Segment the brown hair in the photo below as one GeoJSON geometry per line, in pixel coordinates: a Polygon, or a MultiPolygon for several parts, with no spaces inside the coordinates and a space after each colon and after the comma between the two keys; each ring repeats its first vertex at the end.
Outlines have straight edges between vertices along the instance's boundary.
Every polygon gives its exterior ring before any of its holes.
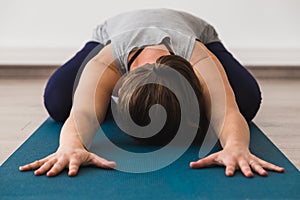
{"type": "MultiPolygon", "coordinates": [[[[127,75],[123,77],[120,84],[118,105],[118,115],[122,115],[125,110],[129,110],[130,116],[135,123],[140,126],[145,126],[149,124],[151,120],[149,116],[149,110],[153,105],[158,104],[164,107],[167,114],[166,122],[161,130],[156,135],[146,138],[136,138],[143,142],[154,144],[165,144],[171,141],[177,133],[180,123],[187,123],[192,126],[196,126],[205,131],[207,124],[203,103],[202,92],[202,88],[198,79],[190,63],[182,57],[175,55],[168,55],[158,58],[155,64],[147,64],[131,71],[127,75]],[[182,112],[194,112],[195,106],[199,106],[200,114],[200,121],[193,121],[193,119],[181,119],[181,111],[178,99],[175,95],[166,85],[170,85],[171,84],[176,84],[176,88],[180,89],[180,95],[184,97],[189,105],[189,109],[182,112]],[[186,91],[186,86],[177,79],[173,77],[168,76],[168,68],[171,68],[175,70],[188,81],[198,99],[194,102],[189,98],[189,95],[186,91]],[[140,86],[141,82],[145,82],[149,78],[156,81],[154,83],[150,83],[140,86]]],[[[204,136],[202,132],[201,139],[204,136]]]]}

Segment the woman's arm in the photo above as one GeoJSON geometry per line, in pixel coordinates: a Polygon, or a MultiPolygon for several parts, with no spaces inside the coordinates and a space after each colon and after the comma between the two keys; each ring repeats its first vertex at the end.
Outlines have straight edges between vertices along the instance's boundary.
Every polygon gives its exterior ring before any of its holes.
{"type": "Polygon", "coordinates": [[[112,51],[110,45],[108,45],[97,55],[89,62],[83,71],[77,88],[74,95],[74,99],[72,108],[71,113],[73,114],[78,134],[83,144],[86,148],[90,147],[92,140],[95,134],[99,128],[105,117],[107,110],[111,97],[112,92],[116,83],[120,79],[121,75],[117,69],[113,58],[112,51]]]}
{"type": "Polygon", "coordinates": [[[248,125],[246,121],[239,111],[235,98],[234,93],[230,85],[225,72],[219,60],[201,43],[197,42],[195,46],[193,55],[191,59],[191,63],[195,67],[195,71],[203,87],[204,101],[209,112],[213,106],[212,113],[208,112],[208,117],[213,117],[211,122],[219,137],[220,142],[223,148],[223,150],[217,153],[211,155],[196,162],[192,162],[190,165],[194,168],[206,167],[210,165],[222,165],[226,166],[225,174],[228,176],[232,176],[236,169],[240,169],[246,177],[253,177],[252,170],[263,176],[267,175],[267,172],[263,169],[273,170],[282,172],[284,169],[262,160],[256,157],[249,152],[250,135],[248,125]],[[220,94],[225,95],[225,97],[220,96],[220,94]]]}
{"type": "Polygon", "coordinates": [[[195,49],[196,52],[201,52],[201,62],[197,61],[193,64],[199,69],[196,73],[200,81],[203,86],[203,92],[204,100],[208,113],[208,117],[214,117],[212,121],[214,129],[217,130],[221,144],[223,148],[237,143],[246,147],[249,147],[250,138],[249,133],[248,125],[243,117],[240,112],[236,102],[234,93],[227,78],[226,74],[223,67],[217,58],[201,43],[197,42],[195,49]],[[214,109],[212,110],[212,106],[214,109]]]}
{"type": "Polygon", "coordinates": [[[86,148],[90,145],[93,137],[99,127],[99,125],[104,119],[110,99],[113,88],[120,76],[114,64],[110,46],[107,46],[96,56],[88,62],[80,78],[78,86],[74,95],[74,101],[70,115],[64,124],[61,131],[59,147],[56,152],[42,159],[21,167],[20,168],[21,171],[31,170],[35,170],[35,175],[47,174],[47,176],[55,176],[65,168],[69,168],[69,176],[75,176],[78,172],[79,167],[82,165],[93,165],[104,168],[112,168],[115,166],[115,162],[108,161],[92,153],[88,152],[86,148]]]}

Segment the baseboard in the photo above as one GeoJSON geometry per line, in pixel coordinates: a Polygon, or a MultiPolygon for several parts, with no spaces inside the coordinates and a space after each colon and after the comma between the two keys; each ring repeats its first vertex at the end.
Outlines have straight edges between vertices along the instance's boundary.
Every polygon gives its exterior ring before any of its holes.
{"type": "MultiPolygon", "coordinates": [[[[56,65],[8,65],[0,65],[0,79],[45,79],[49,78],[52,73],[60,66],[56,65]]],[[[300,79],[300,66],[245,66],[255,78],[262,79],[300,79]]]]}
{"type": "Polygon", "coordinates": [[[255,78],[262,79],[300,79],[300,65],[298,66],[246,66],[246,67],[250,73],[252,73],[255,78]]]}
{"type": "Polygon", "coordinates": [[[49,78],[52,73],[60,66],[58,65],[0,65],[0,79],[45,79],[49,78]]]}

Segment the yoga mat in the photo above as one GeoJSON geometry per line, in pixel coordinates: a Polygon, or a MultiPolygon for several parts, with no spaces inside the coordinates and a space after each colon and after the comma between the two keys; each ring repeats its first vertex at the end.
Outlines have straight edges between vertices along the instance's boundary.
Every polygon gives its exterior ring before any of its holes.
{"type": "MultiPolygon", "coordinates": [[[[49,118],[35,132],[0,168],[0,199],[111,199],[224,199],[300,199],[300,173],[292,164],[267,138],[258,128],[254,123],[250,124],[251,136],[251,151],[258,156],[269,161],[285,167],[286,171],[282,174],[273,172],[269,172],[269,177],[261,177],[256,174],[254,178],[246,178],[238,171],[233,178],[224,176],[224,167],[217,167],[195,170],[189,168],[189,162],[198,158],[199,146],[193,145],[175,162],[164,168],[156,171],[145,173],[127,173],[115,170],[106,170],[93,167],[85,167],[80,170],[78,176],[69,178],[66,170],[56,177],[51,178],[44,176],[35,177],[32,171],[28,172],[19,172],[18,166],[41,158],[55,151],[58,145],[59,134],[62,124],[56,123],[49,118]]],[[[119,140],[126,147],[132,142],[132,148],[139,152],[138,148],[144,148],[124,136],[112,121],[106,121],[103,126],[106,134],[111,135],[115,140],[119,140]],[[117,137],[118,133],[122,136],[117,137]]],[[[145,147],[147,151],[152,147],[145,147]]],[[[221,147],[217,145],[215,150],[221,147]]],[[[137,165],[140,163],[131,163],[137,165]]]]}

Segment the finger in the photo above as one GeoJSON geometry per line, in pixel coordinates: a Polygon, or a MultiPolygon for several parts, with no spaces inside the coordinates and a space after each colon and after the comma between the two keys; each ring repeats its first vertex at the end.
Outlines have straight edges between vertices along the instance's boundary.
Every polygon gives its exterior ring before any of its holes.
{"type": "Polygon", "coordinates": [[[242,172],[246,177],[250,178],[254,176],[253,172],[252,172],[249,164],[246,160],[242,159],[244,160],[240,160],[238,164],[239,164],[239,167],[242,172]]]}
{"type": "Polygon", "coordinates": [[[71,176],[76,176],[78,172],[80,166],[80,162],[76,159],[72,159],[69,164],[69,170],[68,175],[71,176]]]}
{"type": "Polygon", "coordinates": [[[96,154],[91,153],[90,156],[91,157],[90,160],[90,164],[93,165],[94,165],[98,167],[109,169],[110,168],[114,168],[116,167],[116,163],[112,161],[109,161],[96,155],[96,154]]]}
{"type": "Polygon", "coordinates": [[[44,163],[39,169],[35,170],[34,174],[37,176],[43,175],[44,174],[48,171],[49,171],[56,161],[57,160],[52,159],[54,160],[50,160],[44,163]]]}
{"type": "Polygon", "coordinates": [[[221,163],[216,161],[217,154],[213,154],[209,156],[201,159],[197,161],[193,162],[190,162],[190,167],[193,168],[201,168],[208,167],[214,165],[221,165],[219,164],[221,163]]]}
{"type": "Polygon", "coordinates": [[[249,163],[252,169],[257,173],[262,176],[266,176],[268,175],[267,171],[265,171],[261,165],[257,162],[255,161],[251,161],[253,162],[249,161],[251,162],[249,163]]]}
{"type": "Polygon", "coordinates": [[[276,165],[273,164],[260,159],[258,159],[258,163],[262,166],[262,168],[273,171],[279,172],[283,173],[281,172],[284,172],[285,169],[276,165]]]}
{"type": "Polygon", "coordinates": [[[228,163],[227,165],[226,163],[225,175],[228,176],[234,176],[235,171],[236,169],[236,165],[233,163],[228,163]]]}
{"type": "Polygon", "coordinates": [[[47,172],[47,176],[52,177],[52,176],[56,176],[58,174],[64,169],[66,168],[67,164],[67,160],[60,160],[58,161],[54,164],[50,170],[50,171],[47,172]]]}
{"type": "Polygon", "coordinates": [[[44,163],[48,161],[49,157],[46,157],[46,158],[39,160],[37,160],[29,164],[25,165],[19,167],[19,170],[22,171],[34,170],[38,168],[44,164],[44,163]]]}

